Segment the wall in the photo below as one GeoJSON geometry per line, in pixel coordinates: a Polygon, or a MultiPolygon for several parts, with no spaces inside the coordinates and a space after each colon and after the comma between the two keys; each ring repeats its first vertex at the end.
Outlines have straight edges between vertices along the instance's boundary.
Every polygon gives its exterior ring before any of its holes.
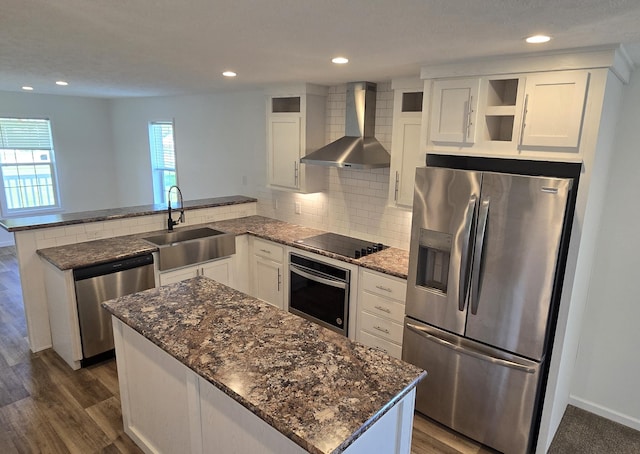
{"type": "MultiPolygon", "coordinates": [[[[115,173],[111,152],[112,148],[110,119],[108,101],[103,99],[21,93],[0,92],[0,116],[47,118],[51,120],[53,139],[62,209],[67,212],[73,212],[116,207],[118,199],[112,190],[115,173]]],[[[0,245],[13,244],[13,235],[1,229],[0,234],[0,245]]]]}
{"type": "Polygon", "coordinates": [[[262,92],[251,91],[238,93],[223,93],[192,96],[116,99],[110,101],[117,183],[118,200],[121,206],[133,206],[153,203],[148,128],[149,121],[173,120],[177,163],[178,183],[185,199],[190,200],[236,194],[249,195],[255,194],[256,173],[262,173],[265,167],[255,166],[255,162],[263,162],[266,152],[265,135],[265,98],[262,92]]]}
{"type": "Polygon", "coordinates": [[[629,85],[625,87],[621,112],[617,129],[615,152],[612,158],[609,181],[605,201],[591,282],[588,288],[587,306],[584,315],[577,358],[571,391],[571,404],[640,430],[640,389],[640,363],[637,359],[640,335],[637,323],[640,318],[640,300],[635,283],[640,267],[640,242],[637,237],[640,230],[640,215],[637,210],[637,197],[640,192],[640,181],[636,173],[640,166],[640,155],[637,151],[637,132],[640,128],[640,73],[636,70],[629,85]]]}
{"type": "MultiPolygon", "coordinates": [[[[408,250],[410,233],[411,212],[387,206],[387,201],[389,182],[389,169],[357,170],[327,168],[327,190],[321,193],[309,194],[298,194],[270,189],[266,185],[266,156],[259,163],[260,170],[259,175],[261,186],[258,193],[258,214],[279,219],[289,222],[383,243],[408,250]],[[302,211],[299,215],[295,213],[295,202],[301,202],[302,211]]],[[[392,119],[393,111],[393,93],[390,82],[377,83],[375,136],[387,150],[391,150],[392,119]]],[[[346,85],[337,85],[329,88],[327,100],[326,137],[327,143],[344,136],[346,85]]]]}

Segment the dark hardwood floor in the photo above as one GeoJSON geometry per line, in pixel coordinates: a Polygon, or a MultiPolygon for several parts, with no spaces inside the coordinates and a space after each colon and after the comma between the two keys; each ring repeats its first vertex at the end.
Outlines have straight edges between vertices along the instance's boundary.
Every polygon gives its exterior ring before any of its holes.
{"type": "MultiPolygon", "coordinates": [[[[34,354],[29,351],[18,270],[14,247],[0,248],[0,454],[19,453],[138,453],[142,452],[123,431],[116,365],[114,360],[74,371],[50,349],[34,354]]],[[[417,414],[414,420],[412,454],[458,454],[487,453],[492,451],[417,414]]],[[[567,442],[560,436],[561,442],[553,452],[564,452],[565,446],[571,446],[570,452],[639,452],[622,450],[619,443],[613,451],[583,450],[580,446],[580,437],[572,436],[580,430],[588,430],[584,425],[565,429],[567,442]]],[[[640,446],[628,443],[629,438],[638,443],[640,434],[622,426],[622,435],[612,437],[624,446],[640,446]]],[[[610,435],[616,429],[606,429],[610,435]]],[[[561,424],[559,435],[564,431],[561,424]]]]}

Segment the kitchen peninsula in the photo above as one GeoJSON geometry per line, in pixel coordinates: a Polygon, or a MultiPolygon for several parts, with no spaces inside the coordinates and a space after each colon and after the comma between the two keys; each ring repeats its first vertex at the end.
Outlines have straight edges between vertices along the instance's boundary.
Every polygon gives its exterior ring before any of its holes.
{"type": "MultiPolygon", "coordinates": [[[[99,210],[75,213],[62,213],[30,217],[0,220],[0,227],[14,234],[25,310],[29,344],[32,351],[37,352],[52,346],[51,334],[43,265],[36,251],[41,249],[87,242],[161,230],[166,227],[166,205],[145,205],[140,206],[99,210]]],[[[186,221],[185,225],[194,225],[247,216],[256,214],[256,199],[239,195],[185,201],[186,221]]]]}
{"type": "Polygon", "coordinates": [[[245,452],[311,453],[410,452],[415,386],[426,375],[424,371],[378,351],[350,341],[345,337],[204,277],[192,279],[108,301],[102,305],[114,315],[114,329],[125,430],[141,446],[165,452],[245,452]]]}

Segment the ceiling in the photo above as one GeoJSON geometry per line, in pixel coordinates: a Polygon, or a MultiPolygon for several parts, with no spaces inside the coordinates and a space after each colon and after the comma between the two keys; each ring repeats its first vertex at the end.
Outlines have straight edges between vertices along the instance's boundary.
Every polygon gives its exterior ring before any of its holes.
{"type": "Polygon", "coordinates": [[[0,91],[20,91],[23,85],[33,86],[36,93],[107,97],[149,96],[202,93],[220,90],[244,90],[281,82],[308,82],[330,85],[356,80],[384,81],[396,77],[418,75],[421,66],[463,59],[621,43],[636,63],[640,63],[640,0],[387,0],[2,0],[0,11],[0,91]],[[523,37],[539,33],[549,34],[554,38],[549,43],[535,46],[524,44],[523,37]],[[345,66],[334,65],[329,60],[339,54],[352,60],[345,66]],[[239,75],[233,79],[221,77],[221,72],[228,69],[236,71],[239,75]],[[56,87],[55,80],[68,80],[68,87],[56,87]]]}

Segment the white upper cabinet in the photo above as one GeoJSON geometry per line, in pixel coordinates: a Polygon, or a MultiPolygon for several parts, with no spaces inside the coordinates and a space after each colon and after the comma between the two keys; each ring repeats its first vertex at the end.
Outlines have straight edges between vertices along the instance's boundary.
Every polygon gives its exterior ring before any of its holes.
{"type": "Polygon", "coordinates": [[[539,147],[554,147],[575,148],[579,146],[588,83],[589,73],[585,71],[567,71],[534,75],[526,77],[521,141],[520,148],[539,147]]]}
{"type": "Polygon", "coordinates": [[[292,189],[299,189],[299,169],[300,163],[302,134],[300,129],[301,121],[300,117],[277,116],[273,115],[270,122],[269,139],[270,137],[269,147],[272,152],[271,180],[270,181],[272,185],[292,189]]]}
{"type": "Polygon", "coordinates": [[[413,199],[415,168],[424,164],[424,160],[421,154],[421,130],[423,103],[423,83],[419,79],[413,80],[406,80],[392,81],[394,93],[393,129],[391,151],[391,164],[390,173],[391,179],[389,187],[389,201],[391,205],[403,207],[411,207],[413,199]]]}
{"type": "Polygon", "coordinates": [[[276,189],[298,192],[317,192],[325,188],[325,170],[321,166],[301,164],[299,159],[325,145],[325,128],[326,88],[308,84],[297,87],[287,87],[267,96],[267,130],[268,176],[269,186],[276,189]]]}
{"type": "Polygon", "coordinates": [[[469,145],[474,143],[476,139],[477,119],[480,79],[475,77],[465,79],[438,80],[433,83],[433,92],[430,116],[430,140],[434,142],[443,142],[456,144],[469,145]]]}
{"type": "Polygon", "coordinates": [[[466,79],[433,80],[429,135],[426,151],[488,156],[505,156],[509,157],[571,159],[578,156],[590,73],[586,70],[573,70],[478,77],[466,79]]]}

